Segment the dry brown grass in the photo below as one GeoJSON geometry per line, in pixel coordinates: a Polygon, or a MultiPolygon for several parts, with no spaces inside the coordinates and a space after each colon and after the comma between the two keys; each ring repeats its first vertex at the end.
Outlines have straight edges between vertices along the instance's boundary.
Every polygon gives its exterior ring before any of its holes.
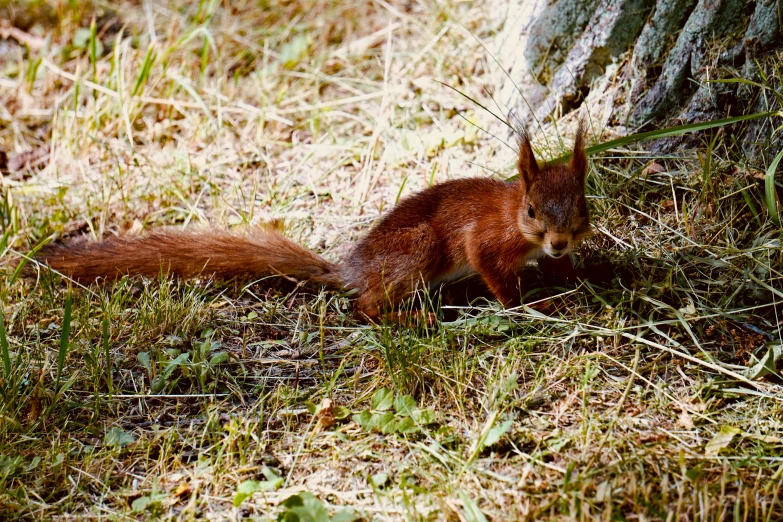
{"type": "Polygon", "coordinates": [[[475,128],[489,126],[491,118],[439,80],[491,108],[494,63],[478,41],[490,41],[497,28],[480,2],[334,2],[314,0],[287,2],[72,4],[42,1],[32,26],[18,12],[14,24],[46,45],[24,49],[16,39],[0,40],[0,149],[7,152],[9,168],[2,177],[3,273],[0,289],[13,370],[0,379],[0,516],[58,518],[272,519],[288,496],[308,490],[329,506],[351,507],[365,519],[534,520],[588,519],[681,520],[781,520],[783,457],[780,374],[749,381],[742,373],[770,336],[780,339],[780,235],[765,216],[757,179],[733,159],[731,142],[719,142],[706,173],[692,152],[675,159],[620,153],[597,160],[589,186],[598,234],[581,252],[588,259],[613,261],[622,275],[613,288],[581,286],[562,290],[562,313],[545,318],[527,309],[503,312],[487,303],[454,321],[423,329],[357,326],[350,318],[348,296],[309,292],[280,281],[218,285],[210,282],[122,281],[108,288],[79,288],[43,272],[33,280],[12,277],[20,256],[53,234],[59,241],[86,234],[96,238],[163,225],[232,227],[274,219],[285,219],[291,235],[333,259],[400,196],[453,176],[511,174],[514,151],[475,128]],[[409,433],[371,431],[348,417],[328,426],[307,410],[327,397],[353,414],[371,407],[371,397],[382,387],[414,396],[419,407],[434,410],[435,422],[409,433]],[[267,466],[284,480],[233,507],[232,498],[243,480],[269,480],[267,466]],[[104,52],[91,63],[89,42],[77,48],[94,13],[104,52]],[[719,452],[706,444],[729,426],[739,430],[719,452]],[[56,382],[62,329],[70,323],[59,389],[56,382]],[[155,56],[146,79],[138,80],[147,56],[155,56]],[[64,310],[68,294],[74,300],[70,320],[64,310]]]}

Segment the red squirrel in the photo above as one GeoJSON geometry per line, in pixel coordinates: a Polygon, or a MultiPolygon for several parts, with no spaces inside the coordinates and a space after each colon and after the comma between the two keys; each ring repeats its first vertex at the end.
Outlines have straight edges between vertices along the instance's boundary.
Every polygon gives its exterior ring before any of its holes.
{"type": "Polygon", "coordinates": [[[476,272],[504,307],[518,306],[523,288],[517,272],[528,261],[537,260],[544,269],[566,277],[575,273],[568,254],[591,230],[584,189],[587,166],[584,125],[579,126],[569,163],[538,165],[526,133],[520,131],[517,180],[509,182],[486,178],[465,178],[439,183],[401,200],[357,243],[343,263],[332,263],[285,237],[274,226],[261,227],[241,234],[218,231],[182,231],[160,230],[134,237],[122,236],[99,242],[81,242],[47,247],[37,256],[59,273],[83,283],[128,275],[158,276],[161,272],[184,278],[206,275],[224,278],[278,274],[339,289],[358,291],[355,309],[358,317],[376,322],[424,283],[430,286],[476,272]]]}

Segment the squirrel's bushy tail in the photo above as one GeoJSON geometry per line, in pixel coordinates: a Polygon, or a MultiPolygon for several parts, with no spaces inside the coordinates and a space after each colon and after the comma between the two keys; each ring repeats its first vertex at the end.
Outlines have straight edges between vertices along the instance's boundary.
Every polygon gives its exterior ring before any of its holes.
{"type": "Polygon", "coordinates": [[[221,279],[278,274],[335,287],[343,286],[339,267],[292,241],[271,226],[264,228],[256,228],[240,233],[217,231],[183,231],[164,229],[137,236],[114,237],[101,242],[79,241],[63,245],[49,245],[36,255],[37,259],[64,275],[86,284],[99,279],[113,280],[129,274],[153,277],[167,274],[184,278],[214,276],[221,279]]]}

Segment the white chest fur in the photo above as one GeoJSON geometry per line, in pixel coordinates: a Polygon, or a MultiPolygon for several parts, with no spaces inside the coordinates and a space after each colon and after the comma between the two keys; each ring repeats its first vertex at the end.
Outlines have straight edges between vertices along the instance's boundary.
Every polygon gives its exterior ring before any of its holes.
{"type": "Polygon", "coordinates": [[[542,248],[538,247],[529,252],[527,256],[521,261],[520,265],[524,266],[533,262],[537,261],[542,258],[547,256],[542,248]]]}
{"type": "Polygon", "coordinates": [[[431,288],[440,284],[458,280],[473,274],[475,274],[475,271],[469,263],[454,266],[449,272],[442,274],[428,284],[431,288]]]}

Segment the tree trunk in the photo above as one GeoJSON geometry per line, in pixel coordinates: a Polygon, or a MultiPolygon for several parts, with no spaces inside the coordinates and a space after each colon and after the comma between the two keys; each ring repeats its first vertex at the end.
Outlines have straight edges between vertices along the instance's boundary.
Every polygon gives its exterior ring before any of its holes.
{"type": "MultiPolygon", "coordinates": [[[[496,41],[495,55],[508,74],[499,79],[498,99],[516,112],[524,123],[543,122],[560,118],[584,104],[588,106],[592,119],[620,134],[650,129],[672,123],[697,122],[739,114],[780,108],[778,102],[758,89],[734,83],[713,83],[708,80],[737,77],[763,82],[759,67],[782,49],[781,20],[783,16],[783,0],[513,0],[506,11],[503,29],[496,41]]],[[[746,154],[761,137],[770,138],[775,121],[765,120],[745,127],[746,154]]],[[[670,149],[680,144],[677,139],[657,143],[658,149],[670,149]]],[[[773,74],[765,82],[779,90],[781,79],[773,74]]]]}

